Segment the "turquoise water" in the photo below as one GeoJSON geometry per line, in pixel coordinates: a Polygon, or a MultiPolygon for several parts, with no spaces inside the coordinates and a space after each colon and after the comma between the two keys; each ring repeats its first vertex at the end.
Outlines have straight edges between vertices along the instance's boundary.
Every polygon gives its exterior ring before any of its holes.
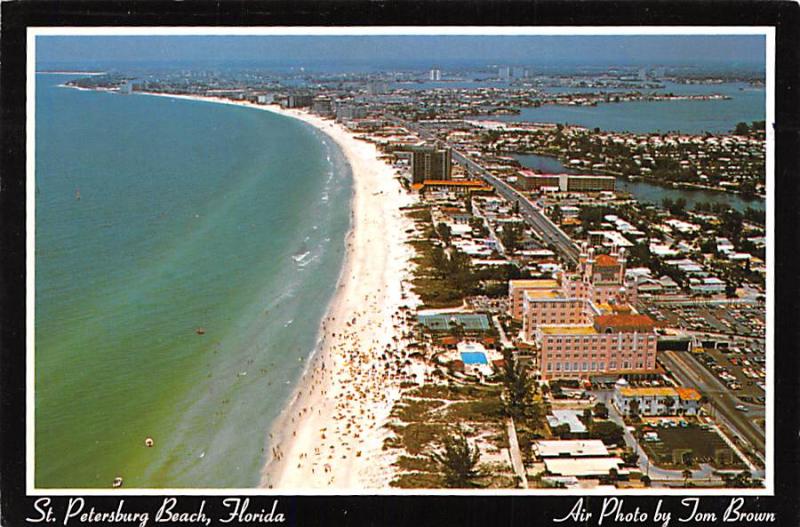
{"type": "MultiPolygon", "coordinates": [[[[673,200],[681,198],[686,200],[689,209],[699,202],[723,203],[743,213],[748,207],[758,210],[765,210],[765,202],[762,198],[748,201],[735,194],[719,191],[696,189],[687,189],[666,187],[650,183],[642,180],[630,181],[617,177],[616,190],[628,192],[639,201],[659,204],[666,198],[673,200]]],[[[523,166],[544,173],[566,173],[575,174],[580,173],[564,165],[559,159],[549,156],[532,154],[514,155],[523,166]]]]}
{"type": "Polygon", "coordinates": [[[35,378],[36,382],[36,486],[41,487],[109,487],[115,476],[123,476],[125,487],[255,487],[265,460],[266,432],[285,404],[316,341],[319,322],[333,294],[344,256],[344,237],[350,225],[350,171],[340,151],[323,134],[298,121],[253,109],[140,95],[125,96],[56,87],[68,77],[37,74],[35,378]],[[156,441],[153,449],[143,446],[147,435],[156,441]]]}
{"type": "MultiPolygon", "coordinates": [[[[678,131],[685,133],[730,133],[738,123],[765,120],[766,102],[764,88],[754,88],[744,83],[728,83],[717,85],[682,85],[665,82],[665,88],[653,91],[659,93],[690,94],[700,95],[719,94],[731,96],[730,100],[718,100],[636,101],[616,103],[600,103],[595,106],[544,105],[537,108],[522,108],[520,115],[485,116],[481,119],[505,121],[562,123],[609,131],[643,133],[678,131]]],[[[573,89],[555,89],[554,91],[581,91],[573,89]]]]}

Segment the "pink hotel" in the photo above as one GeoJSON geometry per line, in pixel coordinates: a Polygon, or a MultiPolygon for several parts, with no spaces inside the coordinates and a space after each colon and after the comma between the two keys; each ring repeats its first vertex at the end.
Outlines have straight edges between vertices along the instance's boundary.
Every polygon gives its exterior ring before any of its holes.
{"type": "Polygon", "coordinates": [[[511,316],[523,321],[524,340],[535,344],[539,352],[539,368],[543,378],[585,378],[602,375],[645,374],[654,372],[657,339],[652,318],[637,313],[630,303],[636,301],[636,288],[625,288],[625,249],[613,250],[611,255],[601,254],[595,257],[594,251],[583,244],[577,272],[560,274],[557,280],[532,280],[510,281],[511,316]]]}

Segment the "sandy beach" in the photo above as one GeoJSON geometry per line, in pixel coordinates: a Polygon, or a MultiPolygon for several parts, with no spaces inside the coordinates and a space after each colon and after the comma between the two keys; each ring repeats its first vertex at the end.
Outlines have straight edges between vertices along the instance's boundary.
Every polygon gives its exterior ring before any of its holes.
{"type": "Polygon", "coordinates": [[[383,426],[400,394],[400,382],[416,380],[406,356],[401,335],[406,330],[402,306],[414,307],[417,302],[408,285],[411,252],[404,233],[414,225],[399,209],[415,199],[403,190],[389,165],[378,158],[379,152],[373,144],[357,138],[341,125],[300,110],[283,109],[276,105],[264,106],[218,98],[158,94],[154,95],[229,104],[269,111],[301,120],[313,126],[334,140],[346,156],[353,173],[352,225],[346,241],[346,257],[335,295],[321,324],[318,349],[310,361],[292,399],[265,439],[270,452],[262,473],[261,486],[265,488],[301,491],[328,489],[357,491],[387,487],[392,475],[393,456],[382,450],[387,431],[383,426]]]}

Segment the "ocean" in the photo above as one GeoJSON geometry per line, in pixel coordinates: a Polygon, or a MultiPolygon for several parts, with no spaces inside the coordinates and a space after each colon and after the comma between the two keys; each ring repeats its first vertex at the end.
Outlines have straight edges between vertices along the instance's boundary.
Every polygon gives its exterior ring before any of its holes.
{"type": "Polygon", "coordinates": [[[351,173],[343,154],[324,134],[297,120],[241,107],[141,95],[121,95],[60,88],[69,76],[38,74],[36,95],[35,486],[42,488],[108,488],[119,475],[127,487],[256,487],[268,450],[266,433],[287,402],[317,341],[319,323],[333,295],[344,257],[344,239],[350,226],[351,173]],[[155,440],[152,449],[145,446],[147,436],[155,440]]]}

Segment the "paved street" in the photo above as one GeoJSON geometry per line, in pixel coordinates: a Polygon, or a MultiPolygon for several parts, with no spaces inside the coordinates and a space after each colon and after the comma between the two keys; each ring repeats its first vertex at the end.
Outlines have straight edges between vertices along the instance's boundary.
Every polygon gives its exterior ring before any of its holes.
{"type": "Polygon", "coordinates": [[[686,352],[665,351],[659,353],[658,357],[662,364],[676,376],[682,384],[696,388],[708,398],[713,417],[724,424],[747,443],[755,447],[758,452],[763,453],[765,448],[765,439],[764,430],[753,421],[764,416],[764,406],[743,403],[734,396],[729,389],[725,386],[711,373],[686,352]],[[739,411],[735,407],[742,404],[750,410],[746,413],[739,411]]]}

